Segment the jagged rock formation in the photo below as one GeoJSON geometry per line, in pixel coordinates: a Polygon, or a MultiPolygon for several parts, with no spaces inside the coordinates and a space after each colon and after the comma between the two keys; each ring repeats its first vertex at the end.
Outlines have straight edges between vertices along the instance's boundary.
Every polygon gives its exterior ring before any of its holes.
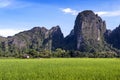
{"type": "Polygon", "coordinates": [[[75,39],[74,30],[75,29],[71,30],[70,34],[64,38],[64,44],[63,48],[66,50],[75,50],[75,39]]]}
{"type": "Polygon", "coordinates": [[[104,34],[105,41],[108,42],[109,40],[110,34],[113,32],[110,30],[106,30],[106,32],[104,34]]]}
{"type": "Polygon", "coordinates": [[[104,21],[97,15],[92,11],[91,10],[88,10],[84,11],[78,14],[78,15],[75,21],[74,32],[74,34],[72,34],[74,36],[71,36],[71,34],[68,36],[67,37],[67,43],[68,41],[70,39],[75,41],[73,42],[68,43],[69,45],[72,44],[73,44],[74,47],[75,45],[74,49],[77,50],[84,52],[88,52],[93,51],[95,50],[100,51],[100,49],[103,49],[104,45],[104,40],[103,36],[106,30],[106,26],[105,21],[104,21]]]}
{"type": "Polygon", "coordinates": [[[17,34],[14,36],[10,36],[6,38],[2,37],[0,37],[0,53],[23,53],[27,52],[27,50],[33,49],[38,52],[42,50],[54,50],[58,48],[61,48],[67,50],[77,50],[83,52],[90,52],[88,53],[96,52],[109,51],[110,49],[114,50],[115,53],[117,51],[109,46],[111,45],[107,46],[109,45],[104,41],[106,41],[114,47],[120,49],[120,44],[119,46],[120,40],[120,26],[111,32],[110,30],[106,30],[106,25],[105,21],[104,21],[96,14],[92,11],[91,10],[87,10],[78,14],[78,15],[76,18],[74,28],[68,36],[64,38],[63,34],[59,26],[56,26],[52,28],[49,30],[44,27],[34,27],[33,29],[26,31],[21,32],[17,34]]]}
{"type": "Polygon", "coordinates": [[[0,36],[0,42],[5,41],[7,39],[4,37],[0,36]]]}
{"type": "Polygon", "coordinates": [[[4,38],[0,39],[1,40],[0,42],[2,51],[6,53],[7,52],[15,53],[17,52],[22,53],[20,52],[25,52],[30,49],[35,49],[33,50],[39,51],[45,49],[43,50],[48,50],[52,49],[61,48],[62,46],[63,38],[64,38],[60,28],[61,27],[58,26],[54,27],[49,30],[43,27],[35,27],[32,29],[27,31],[21,32],[15,35],[16,36],[7,37],[9,38],[4,38]]]}
{"type": "Polygon", "coordinates": [[[119,27],[118,27],[112,31],[107,31],[106,33],[106,37],[105,37],[107,42],[113,47],[118,48],[116,49],[120,49],[120,24],[119,27]]]}
{"type": "MultiPolygon", "coordinates": [[[[50,47],[51,44],[51,48],[48,49],[50,49],[54,50],[58,48],[62,48],[63,43],[62,45],[64,37],[62,32],[61,31],[60,27],[58,26],[54,27],[52,27],[48,32],[47,30],[45,41],[44,39],[43,45],[46,45],[47,43],[48,47],[50,47]],[[49,41],[49,45],[48,43],[49,41]],[[48,36],[48,34],[49,34],[49,35],[48,36]]],[[[45,48],[46,48],[46,47],[45,46],[45,48]]]]}

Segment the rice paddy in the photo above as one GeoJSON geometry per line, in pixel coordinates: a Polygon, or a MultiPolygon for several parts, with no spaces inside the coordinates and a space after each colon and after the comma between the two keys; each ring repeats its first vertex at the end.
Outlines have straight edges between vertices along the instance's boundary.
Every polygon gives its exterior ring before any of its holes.
{"type": "Polygon", "coordinates": [[[49,58],[47,59],[0,59],[0,80],[120,80],[120,59],[114,58],[79,58],[49,58]]]}

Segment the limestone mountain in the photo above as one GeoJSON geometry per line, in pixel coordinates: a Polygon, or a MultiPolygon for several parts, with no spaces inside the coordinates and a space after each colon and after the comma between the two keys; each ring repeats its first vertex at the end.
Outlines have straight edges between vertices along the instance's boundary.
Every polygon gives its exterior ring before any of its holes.
{"type": "MultiPolygon", "coordinates": [[[[62,32],[61,31],[60,27],[58,26],[55,27],[53,27],[48,31],[47,32],[45,36],[45,40],[43,41],[43,45],[47,45],[49,48],[50,49],[54,50],[58,48],[62,48],[63,43],[62,45],[64,37],[62,32]],[[49,35],[48,36],[48,34],[49,34],[49,35]],[[48,42],[49,42],[49,43],[48,44],[48,42]]],[[[43,47],[46,48],[46,47],[47,46],[43,47]]]]}
{"type": "Polygon", "coordinates": [[[40,52],[38,51],[45,50],[56,50],[57,48],[61,48],[67,50],[77,50],[81,52],[86,52],[90,53],[95,52],[109,51],[110,49],[114,49],[107,45],[109,44],[113,45],[113,47],[120,49],[119,43],[120,39],[119,37],[120,31],[120,26],[114,30],[112,31],[106,29],[106,25],[105,21],[102,20],[101,17],[100,17],[92,11],[90,10],[86,10],[81,12],[77,15],[75,22],[74,28],[73,28],[68,36],[64,38],[63,34],[59,26],[52,27],[50,30],[49,28],[49,30],[44,27],[35,27],[30,30],[21,32],[13,36],[10,36],[6,38],[2,37],[0,37],[0,53],[25,53],[29,50],[32,50],[30,49],[40,52]]]}
{"type": "Polygon", "coordinates": [[[10,36],[4,39],[5,38],[0,39],[1,41],[0,40],[1,46],[1,48],[4,53],[9,52],[13,53],[20,52],[18,53],[25,52],[30,49],[35,49],[33,50],[39,51],[45,49],[43,50],[48,50],[52,49],[61,48],[62,44],[61,43],[63,42],[63,38],[64,38],[60,28],[61,27],[57,26],[55,27],[54,27],[49,30],[43,27],[34,27],[33,29],[26,31],[21,32],[17,34],[14,36],[10,36]]]}
{"type": "Polygon", "coordinates": [[[120,49],[120,24],[119,27],[118,27],[112,31],[110,31],[110,30],[106,32],[106,40],[111,46],[116,48],[119,49],[120,49]]]}
{"type": "Polygon", "coordinates": [[[104,34],[106,31],[106,26],[105,21],[104,21],[96,14],[92,11],[91,10],[88,10],[84,11],[78,14],[78,16],[77,16],[75,21],[74,30],[72,32],[72,36],[71,34],[68,36],[67,36],[65,41],[69,43],[66,45],[73,45],[75,50],[78,50],[82,52],[85,52],[96,51],[94,50],[98,51],[102,51],[104,47],[104,34]]]}
{"type": "Polygon", "coordinates": [[[66,50],[75,50],[75,39],[74,30],[75,29],[71,30],[70,34],[64,38],[64,44],[63,48],[66,50]]]}
{"type": "Polygon", "coordinates": [[[6,39],[5,37],[0,36],[0,42],[3,41],[7,40],[6,39]]]}

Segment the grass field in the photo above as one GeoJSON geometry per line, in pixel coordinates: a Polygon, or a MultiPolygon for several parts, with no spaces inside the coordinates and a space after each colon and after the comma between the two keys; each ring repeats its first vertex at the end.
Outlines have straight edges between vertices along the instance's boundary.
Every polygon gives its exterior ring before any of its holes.
{"type": "Polygon", "coordinates": [[[61,59],[63,58],[58,59],[52,58],[54,59],[50,58],[52,59],[0,59],[0,80],[120,80],[120,59],[112,58],[114,59],[101,59],[83,58],[67,58],[61,59]]]}

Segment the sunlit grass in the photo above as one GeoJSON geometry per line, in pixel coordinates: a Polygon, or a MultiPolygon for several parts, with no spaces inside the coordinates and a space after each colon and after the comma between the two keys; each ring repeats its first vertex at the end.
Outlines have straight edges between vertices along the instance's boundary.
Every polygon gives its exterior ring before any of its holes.
{"type": "Polygon", "coordinates": [[[84,58],[61,58],[55,59],[57,58],[53,58],[49,59],[0,59],[0,80],[120,80],[120,59],[112,58],[114,59],[102,59],[84,58]]]}

